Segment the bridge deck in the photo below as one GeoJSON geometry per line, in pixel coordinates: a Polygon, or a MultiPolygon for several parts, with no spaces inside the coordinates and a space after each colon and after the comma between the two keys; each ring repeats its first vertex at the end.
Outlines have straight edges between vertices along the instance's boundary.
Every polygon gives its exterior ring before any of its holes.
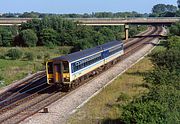
{"type": "MultiPolygon", "coordinates": [[[[77,22],[79,22],[79,24],[90,25],[116,25],[133,24],[170,24],[180,21],[180,18],[176,17],[178,18],[66,18],[67,20],[71,20],[77,22]]],[[[34,18],[0,18],[0,25],[19,25],[28,21],[32,20],[34,18]]],[[[37,18],[40,19],[42,18],[37,18]]]]}

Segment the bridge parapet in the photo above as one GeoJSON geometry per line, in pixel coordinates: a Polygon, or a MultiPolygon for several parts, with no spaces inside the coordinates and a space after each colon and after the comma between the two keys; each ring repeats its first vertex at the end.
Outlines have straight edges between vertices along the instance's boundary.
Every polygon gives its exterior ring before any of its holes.
{"type": "MultiPolygon", "coordinates": [[[[65,19],[70,20],[80,23],[78,24],[87,25],[117,25],[134,24],[170,24],[180,21],[180,18],[176,17],[174,18],[67,18],[65,19]]],[[[0,25],[20,25],[22,23],[26,23],[26,22],[31,20],[34,18],[0,18],[0,25]]],[[[35,18],[38,19],[42,19],[40,18],[35,18]]]]}
{"type": "Polygon", "coordinates": [[[82,24],[87,25],[104,25],[102,24],[106,25],[111,24],[118,25],[123,24],[121,25],[128,24],[170,24],[180,21],[180,18],[126,18],[128,19],[124,18],[75,18],[77,19],[72,19],[70,20],[76,21],[82,24]]]}

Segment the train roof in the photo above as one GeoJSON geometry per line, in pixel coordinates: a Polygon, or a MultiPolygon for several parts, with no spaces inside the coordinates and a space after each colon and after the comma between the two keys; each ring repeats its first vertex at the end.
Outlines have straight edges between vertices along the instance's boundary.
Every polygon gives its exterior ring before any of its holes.
{"type": "Polygon", "coordinates": [[[109,48],[113,46],[115,46],[119,44],[122,44],[122,41],[118,41],[117,40],[113,41],[106,43],[102,45],[100,45],[96,47],[88,49],[87,49],[80,51],[65,55],[66,56],[61,56],[53,59],[51,60],[58,61],[60,60],[65,61],[72,62],[79,59],[83,58],[87,56],[89,56],[96,53],[109,48]]]}

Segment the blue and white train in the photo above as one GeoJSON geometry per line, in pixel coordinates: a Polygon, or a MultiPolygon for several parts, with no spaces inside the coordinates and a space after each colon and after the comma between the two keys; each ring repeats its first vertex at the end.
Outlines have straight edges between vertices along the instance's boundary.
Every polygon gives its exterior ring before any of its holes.
{"type": "Polygon", "coordinates": [[[91,73],[97,69],[106,65],[110,62],[124,54],[123,47],[123,42],[121,41],[113,41],[102,45],[96,46],[98,47],[88,49],[70,54],[63,56],[51,59],[47,61],[46,66],[47,80],[48,84],[70,84],[81,78],[86,75],[91,73]]]}

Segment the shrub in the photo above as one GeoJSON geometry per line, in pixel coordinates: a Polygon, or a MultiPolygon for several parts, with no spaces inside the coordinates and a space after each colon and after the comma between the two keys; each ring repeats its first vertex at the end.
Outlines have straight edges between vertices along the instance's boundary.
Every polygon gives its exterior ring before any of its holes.
{"type": "Polygon", "coordinates": [[[36,34],[33,30],[29,29],[25,30],[24,30],[20,32],[20,36],[22,39],[24,43],[23,45],[30,47],[32,47],[36,46],[38,39],[37,35],[36,34]]]}
{"type": "Polygon", "coordinates": [[[37,55],[37,59],[42,59],[42,55],[37,55]]]}
{"type": "Polygon", "coordinates": [[[34,56],[33,53],[29,52],[27,52],[24,54],[24,58],[28,60],[34,60],[34,56]]]}
{"type": "Polygon", "coordinates": [[[0,74],[0,81],[4,79],[0,74]]]}
{"type": "Polygon", "coordinates": [[[64,49],[59,49],[59,53],[61,54],[65,54],[65,55],[71,52],[70,51],[69,49],[62,48],[64,49]]]}
{"type": "Polygon", "coordinates": [[[49,58],[50,60],[50,54],[48,53],[47,52],[44,56],[44,62],[46,62],[49,58]]]}
{"type": "Polygon", "coordinates": [[[0,55],[0,59],[5,59],[5,55],[1,54],[0,55]]]}
{"type": "Polygon", "coordinates": [[[165,107],[161,104],[158,102],[148,101],[150,102],[142,102],[129,104],[129,105],[125,107],[125,111],[123,112],[122,117],[123,121],[128,124],[135,123],[141,124],[154,123],[154,124],[157,123],[165,123],[166,121],[167,115],[166,110],[167,112],[166,107],[165,107]]]}
{"type": "Polygon", "coordinates": [[[15,60],[20,59],[22,57],[23,53],[21,50],[17,49],[10,49],[9,51],[8,49],[6,56],[8,56],[10,59],[15,60]]]}

